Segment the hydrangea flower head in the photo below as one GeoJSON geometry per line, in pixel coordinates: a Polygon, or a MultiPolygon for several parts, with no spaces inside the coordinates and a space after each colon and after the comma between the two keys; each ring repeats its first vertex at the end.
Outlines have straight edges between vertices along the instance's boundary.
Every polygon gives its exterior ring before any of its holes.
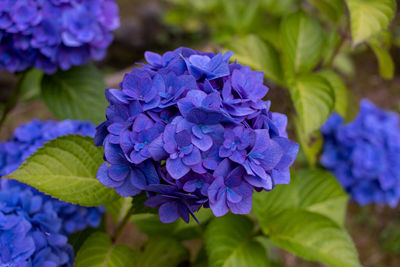
{"type": "Polygon", "coordinates": [[[386,204],[393,207],[397,205],[400,200],[400,132],[399,115],[380,109],[368,100],[362,100],[359,113],[356,119],[348,124],[344,124],[343,119],[337,114],[333,114],[323,126],[321,129],[324,137],[324,146],[321,161],[322,165],[333,172],[339,181],[352,198],[361,205],[373,203],[386,204]]]}
{"type": "Polygon", "coordinates": [[[7,70],[11,72],[22,71],[32,67],[41,69],[47,73],[53,73],[59,68],[65,70],[75,65],[83,65],[91,59],[100,60],[105,56],[106,50],[113,38],[111,32],[119,27],[118,6],[114,0],[94,0],[88,1],[66,0],[20,0],[16,1],[6,0],[0,4],[0,70],[7,70]]]}
{"type": "Polygon", "coordinates": [[[4,188],[0,189],[0,266],[73,266],[73,249],[67,242],[67,237],[60,232],[62,225],[62,220],[58,217],[52,200],[46,198],[41,194],[36,193],[28,187],[24,188],[17,186],[16,187],[4,188]]]}
{"type": "Polygon", "coordinates": [[[237,214],[245,214],[251,211],[253,191],[272,190],[276,184],[286,184],[290,182],[289,168],[295,160],[298,150],[298,145],[287,138],[286,128],[287,120],[286,115],[270,112],[270,102],[263,100],[269,89],[263,84],[263,74],[236,63],[228,63],[233,54],[231,51],[224,54],[203,53],[186,48],[179,48],[161,55],[151,52],[145,52],[147,63],[125,75],[120,89],[106,89],[106,97],[110,104],[106,111],[107,120],[98,126],[95,138],[95,143],[104,147],[104,155],[105,161],[99,169],[97,176],[101,183],[116,190],[121,196],[133,196],[143,192],[147,194],[148,198],[146,205],[159,208],[159,215],[162,222],[172,222],[180,217],[187,222],[201,207],[210,208],[216,216],[221,216],[230,211],[237,214]]]}
{"type": "MultiPolygon", "coordinates": [[[[43,146],[45,142],[47,142],[60,136],[71,134],[78,134],[88,136],[94,136],[95,132],[94,126],[88,122],[75,121],[71,120],[67,120],[59,122],[53,121],[44,121],[34,120],[30,122],[22,125],[16,129],[13,136],[6,142],[0,142],[0,177],[7,175],[17,169],[23,161],[35,152],[38,148],[43,146]]],[[[82,230],[88,226],[96,227],[100,224],[104,208],[100,207],[93,207],[87,208],[53,199],[53,208],[62,220],[61,231],[65,234],[70,234],[73,232],[82,230]]],[[[20,187],[24,190],[27,186],[12,180],[3,181],[3,187],[5,182],[11,185],[20,187]]]]}

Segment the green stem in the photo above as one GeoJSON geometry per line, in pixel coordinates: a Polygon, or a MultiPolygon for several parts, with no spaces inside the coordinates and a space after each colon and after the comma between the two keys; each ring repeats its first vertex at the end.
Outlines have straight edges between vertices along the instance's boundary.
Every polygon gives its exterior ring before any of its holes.
{"type": "Polygon", "coordinates": [[[130,218],[134,212],[135,208],[134,209],[133,204],[126,214],[122,220],[118,223],[117,224],[116,228],[115,228],[111,238],[113,243],[115,243],[118,239],[122,232],[125,226],[128,222],[130,218]]]}
{"type": "Polygon", "coordinates": [[[10,97],[5,105],[3,112],[0,119],[0,129],[1,129],[7,117],[7,116],[13,109],[16,105],[18,101],[21,91],[21,84],[23,79],[23,75],[21,75],[17,83],[12,92],[10,97]]]}

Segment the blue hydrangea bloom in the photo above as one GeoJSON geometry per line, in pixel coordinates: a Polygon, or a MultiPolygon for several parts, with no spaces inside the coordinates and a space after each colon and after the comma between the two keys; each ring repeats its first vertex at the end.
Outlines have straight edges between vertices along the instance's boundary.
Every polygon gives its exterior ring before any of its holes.
{"type": "MultiPolygon", "coordinates": [[[[22,125],[16,129],[13,136],[6,142],[0,142],[0,177],[7,175],[17,169],[24,160],[35,152],[38,148],[43,146],[45,142],[47,142],[60,136],[71,134],[79,134],[87,136],[94,136],[95,132],[95,128],[91,123],[69,120],[59,122],[53,121],[44,121],[35,120],[22,125]]],[[[82,230],[88,226],[96,227],[100,224],[104,208],[100,208],[94,207],[88,208],[63,202],[58,200],[52,199],[54,208],[59,216],[62,220],[62,232],[66,234],[82,230]]],[[[24,188],[28,186],[26,186],[15,181],[3,181],[10,184],[24,188]]]]}
{"type": "Polygon", "coordinates": [[[105,211],[105,207],[91,207],[89,208],[80,206],[57,200],[54,200],[54,207],[58,215],[62,220],[62,232],[68,235],[72,233],[77,231],[81,231],[88,227],[92,227],[95,228],[99,226],[101,221],[102,215],[105,211]]]}
{"type": "Polygon", "coordinates": [[[355,120],[344,125],[343,118],[333,113],[321,129],[324,137],[324,142],[323,153],[321,157],[321,164],[325,167],[333,172],[346,191],[350,194],[353,199],[361,205],[373,203],[386,204],[394,208],[400,201],[400,132],[399,115],[380,109],[368,100],[362,100],[359,113],[355,120]]]}
{"type": "Polygon", "coordinates": [[[118,7],[115,0],[92,0],[88,1],[74,0],[2,0],[0,6],[0,70],[7,70],[11,72],[22,71],[32,67],[41,69],[47,73],[53,73],[59,68],[65,70],[75,65],[81,65],[87,63],[90,59],[99,60],[105,56],[106,50],[113,38],[112,31],[119,27],[118,7]]]}
{"type": "Polygon", "coordinates": [[[246,214],[251,211],[253,191],[272,190],[276,184],[286,184],[290,182],[289,168],[295,160],[299,146],[288,139],[286,131],[287,119],[285,115],[269,111],[270,102],[263,100],[269,89],[263,84],[263,74],[236,63],[228,63],[233,54],[231,51],[224,54],[203,53],[182,47],[162,55],[146,51],[145,58],[149,63],[126,74],[118,89],[106,89],[106,97],[110,104],[106,111],[106,120],[97,127],[95,143],[104,147],[104,162],[97,172],[98,180],[107,187],[114,188],[121,196],[133,196],[140,193],[147,193],[148,199],[144,205],[159,208],[160,221],[167,223],[174,221],[180,217],[187,223],[201,207],[210,208],[216,216],[221,216],[230,211],[237,214],[246,214]]]}
{"type": "Polygon", "coordinates": [[[35,192],[28,187],[24,188],[18,186],[0,189],[0,266],[73,266],[73,249],[67,242],[67,237],[60,232],[62,225],[62,220],[58,217],[52,200],[45,197],[41,194],[35,192]]]}

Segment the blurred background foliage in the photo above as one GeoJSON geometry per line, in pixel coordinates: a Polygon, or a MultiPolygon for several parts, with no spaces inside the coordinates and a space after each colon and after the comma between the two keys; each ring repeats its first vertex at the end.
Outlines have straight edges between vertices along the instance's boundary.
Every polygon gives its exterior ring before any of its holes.
{"type": "MultiPolygon", "coordinates": [[[[235,51],[234,57],[241,63],[264,72],[267,84],[270,88],[267,98],[272,100],[272,110],[287,113],[291,122],[289,134],[296,137],[303,149],[297,162],[298,166],[316,166],[323,141],[317,130],[333,110],[343,115],[350,121],[358,110],[358,99],[367,97],[383,108],[400,111],[400,20],[395,14],[395,2],[391,0],[224,0],[119,0],[122,19],[121,28],[116,31],[115,38],[105,61],[95,64],[103,71],[107,87],[117,87],[123,75],[134,63],[143,62],[143,53],[147,50],[162,52],[181,46],[189,46],[200,50],[235,51]]],[[[168,262],[169,266],[189,266],[208,266],[202,236],[211,217],[206,211],[198,216],[202,223],[200,227],[191,222],[188,226],[181,221],[166,225],[159,222],[157,215],[147,214],[138,214],[131,217],[134,224],[125,230],[122,236],[123,242],[139,248],[138,258],[146,259],[148,251],[158,247],[148,244],[158,244],[162,254],[168,255],[159,262],[168,262]]],[[[363,266],[400,266],[400,210],[371,205],[363,208],[351,203],[347,212],[346,225],[356,245],[363,266]]],[[[47,97],[48,106],[39,101],[41,72],[33,70],[27,73],[22,80],[22,101],[11,114],[0,134],[4,140],[16,126],[33,118],[48,119],[55,118],[48,109],[52,109],[52,99],[47,97]]],[[[244,239],[262,244],[273,266],[321,266],[301,259],[274,246],[269,239],[258,238],[253,240],[254,234],[260,232],[260,224],[243,217],[240,222],[247,227],[242,234],[244,239]]],[[[6,108],[17,80],[12,74],[0,73],[0,108],[6,108]]],[[[213,235],[212,231],[219,231],[218,223],[213,221],[206,234],[213,235]]],[[[100,120],[101,114],[94,114],[87,111],[94,120],[100,120]]],[[[119,203],[126,210],[126,203],[119,203]]],[[[235,220],[232,216],[223,220],[235,220]]],[[[101,83],[92,86],[102,87],[101,83]]]]}

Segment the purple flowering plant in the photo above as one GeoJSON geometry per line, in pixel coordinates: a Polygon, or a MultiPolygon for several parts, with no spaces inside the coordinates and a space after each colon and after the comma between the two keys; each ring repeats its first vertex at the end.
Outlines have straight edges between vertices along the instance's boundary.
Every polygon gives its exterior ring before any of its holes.
{"type": "MultiPolygon", "coordinates": [[[[395,0],[336,1],[328,6],[317,1],[221,1],[173,0],[165,7],[179,10],[166,18],[186,22],[189,32],[201,25],[213,40],[225,53],[201,52],[183,47],[160,54],[146,51],[143,61],[119,79],[119,87],[106,78],[107,86],[94,66],[85,64],[92,60],[102,60],[113,39],[112,33],[120,25],[116,0],[2,0],[0,4],[0,68],[19,77],[13,91],[3,94],[8,101],[0,104],[0,129],[19,100],[41,99],[60,122],[35,120],[16,129],[10,140],[0,143],[0,266],[138,266],[160,266],[203,265],[206,258],[211,266],[269,266],[270,260],[263,245],[271,243],[300,257],[334,267],[360,266],[355,247],[344,226],[348,195],[360,204],[378,203],[396,207],[400,198],[399,115],[379,109],[367,101],[362,101],[359,116],[351,123],[343,124],[350,100],[342,76],[352,72],[347,63],[348,50],[364,42],[378,55],[381,77],[391,78],[395,72],[389,54],[390,33],[385,30],[395,14],[395,0]],[[136,250],[122,244],[130,239],[127,225],[131,222],[148,237],[136,250]],[[201,239],[200,253],[188,253],[182,241],[201,239]],[[379,23],[363,21],[379,16],[379,23]],[[296,168],[289,170],[299,153],[296,168]],[[301,147],[291,139],[294,134],[301,147]]],[[[158,41],[157,35],[155,47],[167,47],[158,41]]],[[[128,27],[124,27],[119,36],[126,35],[128,27]]],[[[151,9],[134,12],[139,16],[151,9]]]]}
{"type": "Polygon", "coordinates": [[[142,193],[147,195],[148,199],[143,205],[159,208],[160,221],[167,223],[172,222],[180,217],[188,223],[190,215],[197,220],[194,214],[202,207],[210,208],[215,216],[224,216],[229,210],[235,214],[248,214],[251,210],[254,191],[269,191],[279,184],[288,184],[290,180],[289,168],[295,160],[298,150],[298,144],[288,139],[286,131],[287,120],[285,115],[270,111],[271,102],[264,99],[269,89],[263,84],[263,73],[237,63],[228,63],[234,53],[228,51],[224,54],[204,53],[182,47],[162,55],[151,52],[144,53],[147,63],[125,75],[120,85],[122,89],[106,89],[106,97],[110,104],[106,111],[107,120],[97,127],[95,143],[104,147],[104,162],[98,170],[97,179],[104,185],[114,189],[120,196],[129,197],[142,193]]]}
{"type": "Polygon", "coordinates": [[[112,33],[119,25],[118,8],[114,0],[69,1],[59,0],[3,0],[0,5],[0,70],[6,70],[12,72],[20,72],[32,67],[40,69],[49,74],[56,72],[58,68],[66,70],[74,66],[86,64],[90,59],[99,60],[105,56],[106,50],[113,38],[112,33]]]}
{"type": "MultiPolygon", "coordinates": [[[[0,184],[1,221],[0,232],[1,247],[10,247],[10,250],[0,248],[0,263],[6,266],[60,266],[73,266],[74,253],[71,245],[67,241],[69,235],[75,232],[81,231],[89,227],[97,228],[100,224],[105,207],[86,207],[75,205],[53,198],[38,191],[34,188],[16,181],[1,179],[0,184]]],[[[48,141],[69,134],[78,134],[88,136],[94,136],[95,128],[91,123],[67,120],[61,122],[51,121],[40,121],[36,119],[28,123],[22,125],[15,129],[14,135],[7,142],[0,142],[0,177],[8,175],[18,168],[24,160],[34,153],[48,141]]]]}

